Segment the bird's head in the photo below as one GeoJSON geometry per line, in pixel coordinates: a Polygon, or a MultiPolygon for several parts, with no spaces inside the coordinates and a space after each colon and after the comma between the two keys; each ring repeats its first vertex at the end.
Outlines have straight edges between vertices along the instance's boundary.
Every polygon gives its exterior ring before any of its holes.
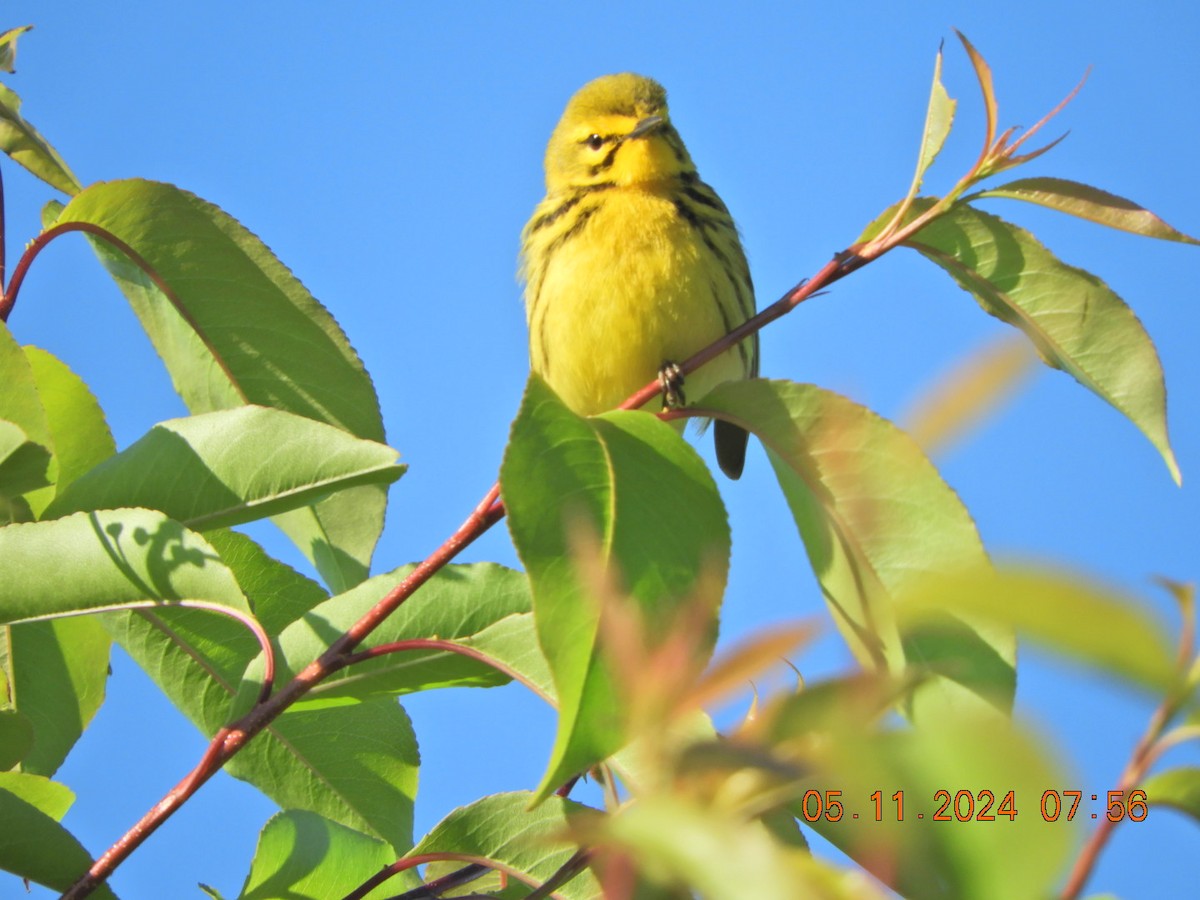
{"type": "Polygon", "coordinates": [[[670,121],[664,88],[653,80],[629,72],[601,77],[588,83],[571,98],[548,144],[545,162],[547,187],[551,192],[607,183],[623,186],[646,184],[667,180],[695,169],[686,149],[670,121]]]}

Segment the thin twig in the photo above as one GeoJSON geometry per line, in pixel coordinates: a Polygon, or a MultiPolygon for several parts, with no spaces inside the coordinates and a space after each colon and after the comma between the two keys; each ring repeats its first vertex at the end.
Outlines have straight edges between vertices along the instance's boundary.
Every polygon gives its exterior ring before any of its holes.
{"type": "Polygon", "coordinates": [[[257,706],[239,720],[216,734],[199,764],[102,855],[63,896],[63,900],[77,900],[88,895],[101,883],[151,834],[253,737],[263,730],[293,703],[342,664],[342,660],[416,590],[504,515],[503,505],[494,500],[482,514],[476,509],[450,537],[408,575],[406,579],[381,600],[322,654],[265,702],[257,706]]]}
{"type": "MultiPolygon", "coordinates": [[[[1146,732],[1137,745],[1114,791],[1125,795],[1141,783],[1157,754],[1156,749],[1159,736],[1176,711],[1172,698],[1167,698],[1157,709],[1146,732]]],[[[1106,814],[1088,839],[1076,860],[1066,884],[1060,896],[1060,900],[1075,900],[1081,893],[1114,829],[1124,819],[1113,820],[1106,814]]]]}
{"type": "MultiPolygon", "coordinates": [[[[261,703],[236,722],[217,732],[200,763],[120,838],[62,896],[62,900],[81,900],[107,879],[116,868],[254,736],[261,732],[293,703],[353,657],[351,652],[375,629],[433,575],[506,514],[498,484],[492,487],[456,532],[423,561],[404,580],[330,645],[327,650],[266,701],[261,703]]],[[[847,251],[830,260],[814,276],[786,293],[783,297],[721,339],[684,361],[679,367],[685,375],[787,313],[810,296],[870,261],[847,251]]],[[[128,253],[165,293],[170,293],[148,264],[118,240],[89,223],[65,223],[39,236],[40,246],[29,248],[19,264],[8,293],[15,296],[29,264],[43,245],[63,230],[81,230],[96,234],[128,253]]],[[[641,407],[661,389],[656,379],[628,399],[620,408],[641,407]]]]}

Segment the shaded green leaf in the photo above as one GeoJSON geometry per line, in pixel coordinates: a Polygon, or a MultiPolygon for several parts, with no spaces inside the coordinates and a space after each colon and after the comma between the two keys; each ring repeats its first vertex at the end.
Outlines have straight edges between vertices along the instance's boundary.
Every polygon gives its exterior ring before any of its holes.
{"type": "Polygon", "coordinates": [[[697,602],[693,593],[703,570],[715,591],[723,591],[730,545],[727,517],[710,473],[691,447],[669,426],[642,412],[618,412],[587,419],[573,414],[536,375],[530,378],[502,465],[501,486],[514,543],[531,580],[538,637],[552,673],[559,705],[559,726],[550,763],[538,793],[542,798],[571,776],[617,751],[625,741],[618,699],[618,676],[610,670],[599,643],[600,599],[580,567],[573,539],[589,534],[599,540],[598,554],[610,580],[636,600],[653,629],[669,624],[682,604],[697,602]]]}
{"type": "Polygon", "coordinates": [[[419,758],[415,734],[406,713],[395,701],[383,699],[317,710],[289,709],[226,765],[229,773],[254,785],[282,807],[313,812],[342,825],[386,841],[398,855],[412,845],[413,806],[417,785],[419,758]]]}
{"type": "Polygon", "coordinates": [[[0,772],[12,769],[26,757],[33,746],[34,740],[34,728],[28,717],[18,710],[0,708],[0,772]]]}
{"type": "Polygon", "coordinates": [[[1145,791],[1148,801],[1153,807],[1162,806],[1175,809],[1189,816],[1200,824],[1200,767],[1192,766],[1183,766],[1161,772],[1150,777],[1139,786],[1145,791]]]}
{"type": "Polygon", "coordinates": [[[38,488],[48,485],[51,454],[45,447],[29,440],[23,430],[11,422],[0,420],[0,495],[9,498],[14,498],[38,488]]]}
{"type": "MultiPolygon", "coordinates": [[[[337,426],[362,439],[383,442],[384,432],[377,397],[367,373],[337,323],[259,239],[220,209],[171,185],[137,179],[92,185],[61,210],[54,224],[87,223],[103,229],[136,253],[168,289],[166,294],[146,273],[110,244],[91,239],[101,260],[126,295],[171,374],[174,385],[194,414],[251,403],[273,407],[337,426]]],[[[340,592],[365,578],[383,522],[387,490],[374,484],[329,496],[310,509],[284,513],[276,521],[316,566],[333,589],[340,592]]]]}
{"type": "MultiPolygon", "coordinates": [[[[57,152],[21,114],[21,98],[6,86],[0,84],[0,150],[41,180],[69,195],[77,194],[81,189],[81,184],[57,152]]],[[[9,42],[6,49],[11,50],[13,44],[9,42]]]]}
{"type": "Polygon", "coordinates": [[[61,361],[49,353],[36,347],[27,346],[23,348],[36,384],[36,388],[44,413],[55,461],[54,490],[30,498],[34,509],[40,514],[55,495],[60,493],[77,478],[115,453],[116,448],[102,410],[85,383],[61,361]]]}
{"type": "MultiPolygon", "coordinates": [[[[1181,475],[1167,436],[1165,388],[1162,371],[1154,345],[1130,308],[1100,280],[1091,274],[1060,262],[1030,233],[996,217],[961,204],[923,228],[906,243],[947,271],[990,314],[1024,331],[1048,366],[1062,369],[1120,411],[1144,433],[1160,453],[1177,483],[1181,475]]],[[[914,213],[930,205],[927,199],[914,205],[914,213]]]]}
{"type": "MultiPolygon", "coordinates": [[[[261,832],[251,867],[239,896],[240,900],[325,900],[346,895],[379,870],[395,861],[396,854],[386,843],[313,814],[299,811],[284,811],[272,817],[261,832]]],[[[365,898],[383,898],[395,895],[405,879],[398,878],[367,894],[365,898]]]]}
{"type": "MultiPolygon", "coordinates": [[[[527,624],[522,636],[537,646],[529,615],[530,600],[528,579],[521,573],[493,564],[449,565],[438,572],[390,616],[360,645],[362,650],[414,639],[432,639],[474,648],[476,638],[483,636],[486,647],[489,629],[521,616],[527,624]]],[[[345,668],[315,686],[299,702],[299,706],[325,705],[333,700],[360,699],[452,686],[491,686],[507,683],[510,677],[492,665],[449,650],[416,648],[391,653],[345,668]]],[[[412,573],[414,566],[408,566],[376,577],[313,608],[280,634],[277,679],[288,679],[323,653],[329,645],[412,573]]],[[[248,672],[240,700],[246,705],[256,696],[262,660],[248,672]]]]}
{"type": "Polygon", "coordinates": [[[905,646],[896,627],[894,604],[903,591],[921,576],[983,563],[985,555],[973,522],[957,496],[908,435],[870,411],[834,393],[812,386],[778,381],[756,380],[723,384],[696,404],[698,414],[719,416],[753,432],[763,442],[793,514],[815,574],[835,622],[858,659],[868,668],[900,674],[910,665],[925,666],[945,677],[933,679],[918,690],[916,698],[954,702],[964,698],[961,688],[1007,709],[1015,686],[1015,642],[1010,630],[962,618],[958,633],[938,647],[934,658],[929,647],[905,646]]]}
{"type": "MultiPolygon", "coordinates": [[[[93,861],[81,844],[57,822],[73,802],[74,796],[66,787],[39,776],[9,772],[0,774],[0,821],[5,824],[0,830],[0,869],[63,892],[90,867],[93,861]]],[[[115,895],[104,885],[99,885],[92,895],[103,900],[115,900],[115,895]]]]}
{"type": "Polygon", "coordinates": [[[400,477],[406,467],[396,464],[397,453],[384,445],[355,438],[344,431],[313,420],[271,408],[246,406],[162,422],[131,446],[79,478],[46,509],[47,518],[75,511],[126,506],[160,509],[191,528],[203,530],[239,524],[309,504],[325,494],[366,483],[388,483],[400,477]]]}
{"type": "Polygon", "coordinates": [[[1097,188],[1070,180],[1047,177],[1033,177],[1014,181],[978,192],[970,199],[1003,198],[1027,201],[1109,227],[1149,237],[1192,244],[1200,244],[1198,240],[1175,229],[1153,213],[1130,200],[1097,188]]]}
{"type": "MultiPolygon", "coordinates": [[[[533,886],[541,885],[571,858],[577,846],[566,838],[573,817],[589,809],[579,803],[553,796],[531,809],[535,796],[528,792],[511,792],[493,795],[452,811],[409,852],[411,857],[443,853],[454,854],[456,858],[485,861],[517,880],[533,886]]],[[[599,887],[590,871],[585,870],[555,891],[554,896],[570,900],[593,900],[602,896],[599,887]]]]}
{"type": "Polygon", "coordinates": [[[21,761],[21,771],[50,777],[56,771],[102,704],[107,686],[110,640],[103,626],[93,617],[75,617],[0,626],[0,673],[6,674],[10,685],[12,705],[31,723],[35,737],[34,747],[21,761]]]}
{"type": "Polygon", "coordinates": [[[934,578],[914,586],[898,607],[904,629],[923,623],[936,629],[938,620],[944,613],[967,614],[1015,628],[1022,637],[1160,693],[1168,689],[1175,681],[1175,652],[1163,629],[1136,602],[1077,574],[1008,567],[999,570],[983,569],[934,578]]]}

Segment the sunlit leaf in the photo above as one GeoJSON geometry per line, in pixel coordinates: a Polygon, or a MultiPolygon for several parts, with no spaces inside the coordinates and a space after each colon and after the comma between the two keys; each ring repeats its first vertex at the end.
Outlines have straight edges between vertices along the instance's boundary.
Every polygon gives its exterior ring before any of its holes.
{"type": "MultiPolygon", "coordinates": [[[[57,152],[21,114],[21,98],[7,86],[0,85],[0,150],[41,180],[70,196],[81,191],[81,184],[57,152]]],[[[5,48],[12,50],[11,40],[5,48]]]]}
{"type": "Polygon", "coordinates": [[[160,509],[191,528],[205,530],[247,522],[305,505],[330,492],[370,483],[387,483],[398,479],[406,467],[396,463],[397,453],[384,445],[356,438],[342,430],[299,416],[266,407],[247,406],[161,422],[131,446],[79,478],[45,510],[48,517],[79,510],[132,506],[160,509]]]}
{"type": "Polygon", "coordinates": [[[986,624],[969,625],[964,619],[960,633],[939,648],[938,658],[924,658],[928,648],[903,645],[894,620],[894,602],[920,576],[983,563],[984,551],[968,512],[910,437],[882,418],[838,395],[813,386],[777,381],[755,380],[724,384],[696,403],[697,414],[721,416],[751,431],[762,441],[791,508],[815,574],[835,622],[860,661],[870,669],[900,673],[910,665],[929,666],[947,678],[930,680],[917,693],[933,702],[957,702],[962,688],[1004,708],[1012,702],[1015,647],[1012,632],[986,624]]]}
{"type": "Polygon", "coordinates": [[[33,28],[32,24],[10,29],[0,34],[0,70],[11,74],[15,72],[15,64],[17,48],[17,40],[20,35],[29,31],[33,28]]]}
{"type": "Polygon", "coordinates": [[[639,800],[605,822],[600,832],[605,843],[618,846],[642,863],[643,875],[666,887],[681,888],[709,900],[794,900],[811,897],[832,900],[867,900],[884,896],[854,873],[841,872],[815,859],[806,849],[781,842],[761,822],[711,810],[670,797],[658,796],[639,800]]]}
{"type": "Polygon", "coordinates": [[[901,895],[932,900],[968,897],[988,900],[1052,895],[1071,849],[1080,839],[1085,817],[1049,822],[1039,813],[1042,794],[1049,787],[1070,784],[1045,745],[1004,718],[959,711],[939,720],[935,714],[915,727],[869,733],[850,723],[848,728],[835,728],[823,742],[810,742],[807,763],[813,769],[805,788],[815,793],[792,804],[802,825],[808,824],[901,895]],[[839,820],[831,822],[830,799],[839,800],[844,808],[839,820]],[[1005,815],[1010,791],[1012,816],[1005,815]]]}
{"type": "MultiPolygon", "coordinates": [[[[517,880],[533,886],[541,885],[572,856],[577,847],[566,838],[573,816],[588,809],[576,802],[553,796],[531,809],[535,796],[527,791],[492,795],[452,811],[417,843],[409,855],[415,857],[446,852],[465,860],[485,861],[517,880]]],[[[554,896],[570,900],[597,900],[602,895],[594,878],[586,869],[573,879],[557,889],[554,896]]]]}
{"type": "Polygon", "coordinates": [[[559,706],[559,727],[552,758],[538,793],[542,798],[568,778],[618,750],[624,741],[617,676],[608,667],[599,643],[600,604],[578,564],[571,533],[594,535],[607,578],[636,600],[651,625],[670,622],[682,603],[687,603],[702,571],[709,572],[719,594],[727,570],[730,541],[725,512],[710,473],[696,454],[671,427],[642,412],[619,412],[588,419],[574,415],[536,376],[530,379],[502,466],[501,483],[511,534],[531,580],[538,636],[553,675],[559,706]]]}
{"type": "Polygon", "coordinates": [[[53,482],[56,476],[56,468],[51,457],[52,439],[46,412],[39,395],[37,380],[29,361],[5,324],[0,322],[0,394],[0,495],[11,500],[28,491],[53,482]]]}
{"type": "Polygon", "coordinates": [[[5,562],[5,577],[0,580],[0,622],[18,622],[162,601],[201,600],[246,613],[250,610],[230,571],[221,565],[213,548],[197,535],[157,512],[138,508],[74,514],[54,521],[10,525],[0,529],[0,556],[5,562]]]}
{"type": "MultiPolygon", "coordinates": [[[[431,639],[475,649],[477,639],[492,629],[519,616],[527,621],[522,637],[537,646],[532,628],[528,579],[523,574],[491,563],[443,567],[360,645],[363,650],[413,639],[431,639]]],[[[316,686],[301,701],[300,706],[325,705],[336,699],[364,699],[448,686],[491,686],[506,683],[510,678],[500,668],[451,650],[418,648],[391,653],[345,668],[316,686]]],[[[410,574],[414,567],[409,566],[373,578],[312,608],[279,635],[278,679],[286,679],[317,658],[329,645],[334,635],[343,633],[410,574]]],[[[258,666],[243,687],[243,702],[252,700],[256,690],[258,666]]]]}
{"type": "Polygon", "coordinates": [[[923,622],[936,630],[938,618],[947,612],[969,614],[1015,628],[1022,637],[1160,693],[1174,682],[1174,649],[1163,630],[1141,605],[1079,575],[1062,572],[1008,567],[997,570],[984,569],[938,578],[914,586],[898,607],[903,628],[923,622]]]}
{"type": "MultiPolygon", "coordinates": [[[[992,315],[1022,330],[1048,365],[1062,369],[1119,410],[1145,434],[1161,454],[1176,482],[1181,477],[1167,434],[1165,388],[1161,366],[1152,341],[1130,308],[1096,276],[1058,261],[1030,232],[968,206],[960,205],[920,230],[907,243],[944,269],[992,315]]],[[[913,204],[915,213],[931,202],[927,200],[913,204]]]]}
{"type": "Polygon", "coordinates": [[[1040,205],[1109,227],[1149,237],[1192,244],[1200,244],[1198,240],[1176,230],[1150,211],[1127,199],[1092,186],[1069,180],[1049,177],[1034,177],[1018,180],[978,192],[973,198],[1002,198],[1022,200],[1040,205]]]}
{"type": "MultiPolygon", "coordinates": [[[[337,323],[259,239],[220,209],[172,185],[127,179],[93,185],[58,212],[54,225],[81,223],[101,228],[131,249],[160,280],[157,284],[119,249],[92,238],[100,259],[125,293],[169,371],[176,389],[194,414],[251,403],[277,408],[336,426],[364,440],[383,442],[384,432],[377,398],[367,372],[337,323]]],[[[368,485],[337,493],[308,509],[285,513],[276,520],[335,590],[341,591],[366,578],[373,549],[382,528],[387,492],[382,485],[368,485]]]]}
{"type": "Polygon", "coordinates": [[[29,497],[34,510],[39,515],[55,495],[62,492],[75,479],[117,451],[102,410],[85,383],[61,361],[49,353],[36,347],[26,346],[24,350],[43,410],[54,456],[54,488],[29,497]]]}
{"type": "Polygon", "coordinates": [[[1149,803],[1154,807],[1161,806],[1175,809],[1189,816],[1200,824],[1200,767],[1192,766],[1183,766],[1164,771],[1147,778],[1139,787],[1145,791],[1149,803]]]}
{"type": "Polygon", "coordinates": [[[949,97],[941,78],[943,55],[940,47],[936,57],[935,68],[916,171],[906,200],[910,201],[917,196],[925,175],[941,150],[953,124],[957,101],[949,97]]]}
{"type": "MultiPolygon", "coordinates": [[[[238,900],[326,900],[347,895],[371,875],[395,861],[395,852],[384,842],[330,821],[315,814],[291,810],[274,815],[263,828],[247,877],[238,900]]],[[[383,898],[393,896],[404,887],[412,887],[416,882],[399,876],[368,894],[364,898],[383,898]]]]}

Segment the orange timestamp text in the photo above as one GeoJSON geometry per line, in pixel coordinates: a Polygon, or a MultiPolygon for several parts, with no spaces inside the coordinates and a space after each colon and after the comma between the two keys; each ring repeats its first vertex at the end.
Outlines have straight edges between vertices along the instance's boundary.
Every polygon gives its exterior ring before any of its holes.
{"type": "MultiPolygon", "coordinates": [[[[990,790],[938,790],[933,793],[931,802],[916,810],[906,805],[906,791],[897,789],[888,796],[880,789],[870,794],[860,809],[847,810],[848,801],[841,790],[810,790],[804,793],[800,806],[800,819],[810,823],[821,821],[837,822],[847,818],[855,820],[900,822],[913,819],[940,822],[973,822],[1015,821],[1019,811],[1017,792],[1012,790],[998,794],[990,790]]],[[[1078,816],[1095,820],[1102,816],[1112,822],[1146,820],[1149,811],[1148,798],[1144,790],[1108,791],[1101,802],[1100,795],[1079,790],[1046,789],[1041,795],[1037,813],[1045,822],[1072,821],[1078,816]]]]}

